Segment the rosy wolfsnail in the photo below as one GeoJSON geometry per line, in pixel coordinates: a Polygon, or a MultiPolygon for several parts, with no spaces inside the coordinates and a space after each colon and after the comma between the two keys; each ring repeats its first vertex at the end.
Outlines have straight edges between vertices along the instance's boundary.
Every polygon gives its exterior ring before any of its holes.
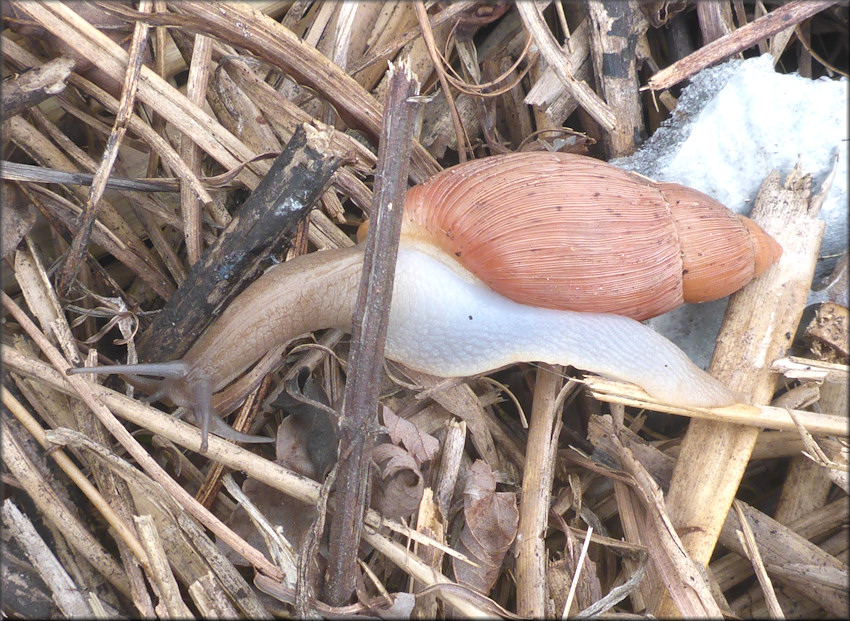
{"type": "MultiPolygon", "coordinates": [[[[734,404],[737,395],[694,365],[681,350],[637,320],[661,314],[686,302],[708,301],[728,295],[765,270],[782,254],[779,245],[751,220],[734,214],[704,194],[676,184],[658,183],[584,156],[537,152],[506,155],[471,161],[446,170],[407,192],[385,356],[420,371],[446,377],[481,374],[518,361],[536,361],[573,366],[637,384],[654,397],[674,404],[710,407],[734,404]]],[[[331,327],[349,331],[361,272],[362,246],[318,252],[275,266],[247,288],[202,336],[181,361],[166,363],[72,369],[76,372],[155,374],[165,378],[160,392],[177,404],[193,407],[202,426],[204,446],[211,419],[211,394],[231,382],[272,347],[304,333],[331,327]]]]}

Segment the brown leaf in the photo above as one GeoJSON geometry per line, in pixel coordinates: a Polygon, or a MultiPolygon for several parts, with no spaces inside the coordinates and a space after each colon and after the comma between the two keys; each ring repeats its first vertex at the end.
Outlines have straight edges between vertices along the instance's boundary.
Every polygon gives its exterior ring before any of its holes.
{"type": "MultiPolygon", "coordinates": [[[[304,504],[253,478],[247,478],[241,488],[245,494],[272,525],[279,526],[287,540],[298,552],[302,551],[304,539],[317,515],[316,508],[304,504]]],[[[232,513],[226,523],[233,531],[254,547],[268,554],[264,539],[243,508],[239,506],[232,513]]],[[[219,549],[236,565],[250,565],[247,561],[225,544],[218,542],[219,549]]]]}
{"type": "Polygon", "coordinates": [[[402,445],[420,464],[432,460],[440,448],[438,440],[429,434],[422,432],[410,421],[400,418],[390,409],[385,406],[382,409],[383,422],[388,431],[393,444],[402,445]]]}
{"type": "Polygon", "coordinates": [[[372,493],[372,507],[378,511],[385,517],[393,519],[410,516],[418,507],[424,490],[424,479],[414,458],[402,448],[388,443],[375,446],[372,453],[373,461],[378,464],[380,469],[375,481],[372,493]]]}
{"type": "Polygon", "coordinates": [[[272,405],[285,411],[289,415],[278,431],[277,461],[284,466],[282,450],[286,452],[295,462],[289,467],[315,480],[323,479],[336,459],[338,443],[335,421],[331,420],[326,409],[321,409],[320,405],[329,406],[329,400],[321,386],[310,376],[300,374],[289,387],[278,396],[272,405]],[[305,458],[312,464],[309,469],[301,460],[305,458]],[[308,470],[314,474],[306,474],[308,470]]]}
{"type": "Polygon", "coordinates": [[[487,463],[478,459],[469,470],[464,493],[464,509],[465,525],[459,537],[457,549],[475,561],[480,567],[474,567],[457,559],[452,559],[456,579],[459,583],[487,594],[497,579],[505,555],[516,536],[519,516],[516,501],[516,494],[509,492],[495,492],[496,481],[487,463]]]}
{"type": "Polygon", "coordinates": [[[311,458],[308,449],[308,440],[304,425],[301,424],[301,420],[293,416],[288,416],[280,425],[277,432],[275,450],[277,463],[309,478],[316,479],[318,475],[314,462],[311,458]]]}

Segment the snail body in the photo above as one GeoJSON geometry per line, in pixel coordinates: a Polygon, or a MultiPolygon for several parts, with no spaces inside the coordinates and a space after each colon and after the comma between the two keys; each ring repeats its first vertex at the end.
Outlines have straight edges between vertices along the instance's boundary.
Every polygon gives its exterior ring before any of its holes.
{"type": "Polygon", "coordinates": [[[435,255],[426,245],[403,241],[399,248],[396,276],[385,350],[385,357],[402,362],[413,369],[439,376],[458,377],[477,375],[517,362],[534,361],[570,366],[635,383],[660,400],[684,406],[720,406],[733,404],[740,398],[726,387],[696,366],[678,347],[644,324],[627,317],[609,314],[546,309],[517,303],[495,292],[470,272],[435,255]]]}
{"type": "MultiPolygon", "coordinates": [[[[687,301],[706,301],[727,295],[766,269],[781,253],[781,247],[754,223],[732,213],[699,192],[673,184],[660,184],[586,157],[551,153],[528,153],[492,157],[456,166],[409,190],[407,194],[385,352],[387,357],[417,370],[444,377],[476,375],[519,361],[538,361],[568,365],[638,384],[651,395],[673,404],[711,407],[733,404],[739,397],[693,364],[681,350],[637,320],[661,314],[687,301]]],[[[312,253],[272,268],[240,294],[179,362],[75,369],[70,372],[159,374],[165,378],[161,391],[175,403],[193,407],[203,429],[203,451],[212,415],[211,394],[228,384],[273,347],[306,332],[333,327],[350,332],[362,264],[363,246],[312,253]]]]}

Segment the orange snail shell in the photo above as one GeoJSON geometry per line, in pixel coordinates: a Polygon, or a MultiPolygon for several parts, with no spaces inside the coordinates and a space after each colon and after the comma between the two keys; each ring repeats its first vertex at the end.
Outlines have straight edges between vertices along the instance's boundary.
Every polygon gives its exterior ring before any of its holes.
{"type": "Polygon", "coordinates": [[[533,152],[502,155],[471,161],[447,169],[407,192],[402,235],[428,241],[451,255],[495,291],[523,304],[548,308],[620,314],[641,320],[661,314],[688,302],[702,302],[721,298],[739,289],[770,266],[782,254],[781,246],[750,219],[737,215],[706,195],[678,184],[656,182],[588,157],[561,153],[533,152]]]}

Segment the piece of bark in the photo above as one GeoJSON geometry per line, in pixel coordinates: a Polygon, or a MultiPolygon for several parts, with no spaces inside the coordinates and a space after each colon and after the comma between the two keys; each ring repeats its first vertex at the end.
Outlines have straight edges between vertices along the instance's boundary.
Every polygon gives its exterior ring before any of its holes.
{"type": "MultiPolygon", "coordinates": [[[[382,106],[353,79],[313,47],[306,44],[285,27],[257,11],[247,4],[226,4],[213,6],[207,3],[185,1],[174,6],[184,15],[164,15],[161,22],[166,25],[178,24],[191,31],[203,31],[256,54],[293,77],[299,83],[313,88],[328,99],[343,119],[352,127],[365,130],[373,137],[380,136],[382,106]]],[[[411,177],[417,182],[423,181],[439,171],[440,167],[418,142],[414,142],[410,166],[411,177]]],[[[125,15],[135,18],[140,17],[136,12],[121,11],[125,15]]]]}
{"type": "MultiPolygon", "coordinates": [[[[809,291],[824,225],[816,216],[832,182],[830,177],[815,197],[811,196],[811,176],[803,174],[798,164],[782,184],[776,170],[768,176],[758,194],[752,217],[783,246],[783,255],[772,268],[731,297],[709,372],[734,390],[750,395],[754,403],[770,403],[774,393],[776,377],[769,367],[773,360],[786,354],[792,343],[809,291]]],[[[710,421],[692,420],[682,446],[672,480],[667,502],[671,520],[680,534],[685,548],[695,561],[706,564],[709,560],[759,433],[759,428],[724,424],[710,421]]],[[[664,617],[676,614],[676,607],[666,598],[654,613],[664,617]]]]}
{"type": "MultiPolygon", "coordinates": [[[[815,317],[807,328],[804,338],[809,344],[810,348],[817,359],[837,363],[846,363],[850,354],[850,338],[848,338],[848,328],[850,324],[847,306],[825,301],[818,310],[815,317]]],[[[824,409],[828,412],[836,412],[842,410],[824,409]]]]}
{"type": "MultiPolygon", "coordinates": [[[[845,569],[840,561],[808,540],[817,538],[818,534],[832,532],[846,522],[846,502],[839,500],[783,525],[752,506],[741,503],[754,531],[761,553],[770,573],[774,567],[802,564],[809,564],[837,571],[845,569]]],[[[743,557],[743,549],[735,533],[738,527],[737,518],[731,511],[726,517],[719,536],[719,543],[733,552],[713,562],[710,567],[719,589],[725,592],[751,576],[752,572],[749,561],[743,557]]],[[[618,429],[619,437],[627,444],[636,458],[663,489],[669,487],[674,459],[648,444],[627,429],[618,429]]],[[[618,452],[612,443],[614,428],[610,417],[593,416],[589,428],[589,435],[595,447],[594,458],[608,461],[618,452]]],[[[825,585],[813,583],[799,595],[813,599],[840,617],[846,616],[843,612],[847,605],[847,597],[825,585]]],[[[795,583],[780,575],[771,574],[778,584],[788,588],[796,588],[795,583]]]]}
{"type": "MultiPolygon", "coordinates": [[[[94,222],[98,215],[108,179],[117,159],[119,150],[134,110],[140,70],[145,57],[148,26],[139,21],[135,26],[129,50],[129,62],[123,81],[118,111],[113,126],[106,143],[88,196],[75,228],[71,246],[66,253],[58,272],[57,290],[62,297],[66,297],[71,290],[82,260],[87,250],[94,222]]],[[[143,3],[142,7],[150,8],[149,4],[143,3]]]]}
{"type": "Polygon", "coordinates": [[[142,360],[162,360],[162,352],[168,352],[170,360],[183,356],[202,331],[251,280],[258,275],[266,259],[283,248],[323,190],[340,162],[338,158],[325,158],[327,135],[305,125],[293,138],[275,162],[267,175],[241,207],[223,234],[192,267],[186,280],[168,301],[141,339],[138,347],[142,360]]]}
{"type": "Polygon", "coordinates": [[[64,91],[67,80],[76,63],[74,59],[66,57],[59,57],[41,66],[20,74],[16,78],[4,82],[2,92],[2,118],[9,118],[55,95],[64,91]]]}
{"type": "Polygon", "coordinates": [[[366,505],[372,445],[376,431],[377,406],[383,370],[383,355],[393,284],[413,138],[416,127],[419,85],[405,63],[390,65],[391,83],[384,111],[373,197],[372,220],[367,239],[359,293],[352,321],[352,342],[349,371],[340,419],[340,440],[336,495],[336,510],[331,521],[328,566],[328,581],[323,599],[332,605],[343,605],[349,598],[355,586],[357,553],[366,505]]]}
{"type": "Polygon", "coordinates": [[[572,68],[565,51],[558,46],[557,42],[543,19],[538,7],[532,2],[521,2],[516,5],[526,29],[537,45],[542,55],[580,105],[604,131],[609,132],[615,128],[616,118],[609,106],[585,83],[575,79],[572,68]]]}
{"type": "Polygon", "coordinates": [[[647,81],[647,88],[654,90],[664,90],[692,76],[701,70],[750,47],[757,42],[810,18],[833,5],[837,4],[837,0],[822,0],[816,1],[796,0],[784,5],[725,36],[718,39],[704,46],[685,58],[656,73],[647,81]]]}
{"type": "MultiPolygon", "coordinates": [[[[36,210],[26,199],[14,184],[3,181],[0,190],[0,203],[4,207],[0,212],[0,258],[4,258],[14,251],[23,238],[27,235],[34,225],[36,220],[36,210]]],[[[4,167],[7,162],[3,162],[4,167]]]]}
{"type": "Polygon", "coordinates": [[[631,155],[644,130],[636,62],[636,52],[638,41],[648,26],[636,1],[625,2],[618,0],[591,0],[588,4],[588,13],[591,25],[590,34],[590,46],[596,80],[607,104],[615,115],[616,121],[613,129],[605,133],[604,145],[609,159],[631,155]]]}
{"type": "Polygon", "coordinates": [[[515,548],[517,576],[517,613],[524,617],[546,617],[546,602],[548,595],[546,575],[548,560],[545,544],[545,532],[548,521],[551,491],[556,461],[555,457],[561,426],[560,412],[563,401],[559,398],[563,383],[562,379],[563,367],[541,364],[537,371],[528,437],[519,516],[517,542],[515,548]]]}

